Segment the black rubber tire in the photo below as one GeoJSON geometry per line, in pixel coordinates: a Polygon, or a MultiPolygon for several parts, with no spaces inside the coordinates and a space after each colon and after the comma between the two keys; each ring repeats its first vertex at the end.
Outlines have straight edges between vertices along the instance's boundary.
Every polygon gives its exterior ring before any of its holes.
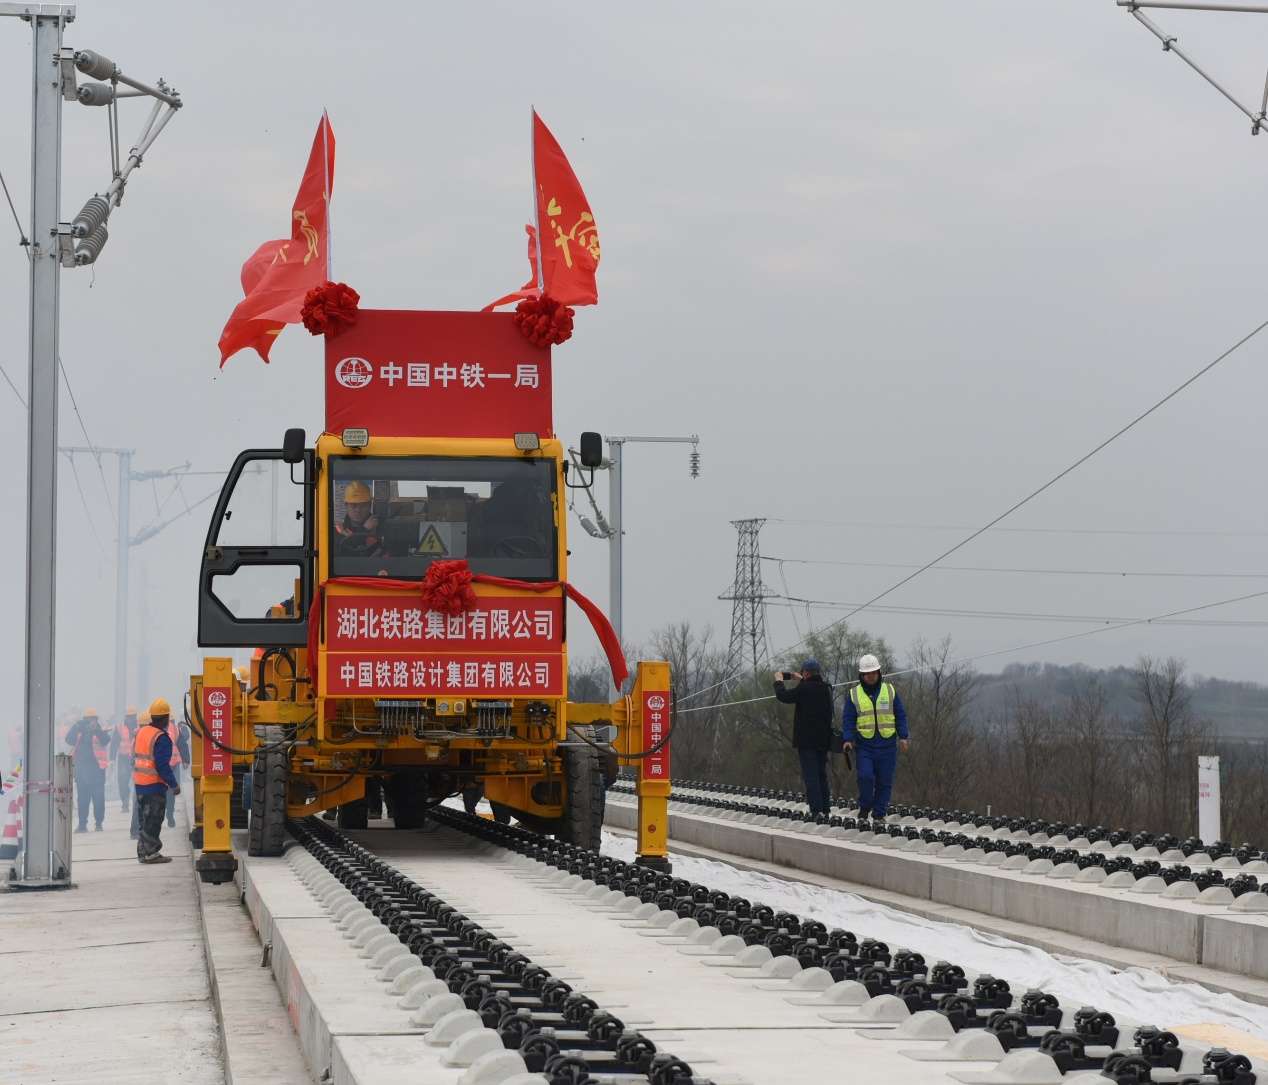
{"type": "MultiPolygon", "coordinates": [[[[560,827],[556,834],[560,840],[596,852],[600,847],[605,805],[604,766],[601,752],[590,745],[568,746],[562,751],[566,789],[566,804],[560,827]]],[[[590,740],[594,741],[587,728],[580,728],[590,740]]]]}
{"type": "Polygon", "coordinates": [[[230,828],[236,830],[245,829],[248,825],[248,812],[243,801],[245,797],[245,781],[249,771],[248,766],[240,763],[234,763],[232,767],[233,783],[233,790],[230,801],[230,828]]]}
{"type": "Polygon", "coordinates": [[[405,773],[395,773],[388,779],[385,791],[390,806],[394,828],[404,830],[413,830],[422,828],[425,822],[426,804],[426,797],[423,780],[405,773]]]}
{"type": "Polygon", "coordinates": [[[257,751],[251,775],[252,788],[251,805],[248,820],[248,854],[252,856],[275,857],[283,854],[286,833],[289,754],[285,747],[257,751]]]}
{"type": "Polygon", "coordinates": [[[365,801],[367,809],[367,818],[371,817],[376,820],[384,818],[385,794],[384,782],[382,778],[375,776],[367,778],[365,790],[365,801]]]}
{"type": "Polygon", "coordinates": [[[368,828],[368,805],[364,798],[352,802],[339,805],[337,809],[336,824],[338,828],[348,830],[363,830],[368,828]]]}

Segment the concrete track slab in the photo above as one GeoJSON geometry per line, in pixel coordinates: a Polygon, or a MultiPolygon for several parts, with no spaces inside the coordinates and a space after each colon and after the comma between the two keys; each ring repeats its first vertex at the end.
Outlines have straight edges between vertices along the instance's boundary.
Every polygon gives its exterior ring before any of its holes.
{"type": "MultiPolygon", "coordinates": [[[[517,949],[532,943],[535,961],[555,960],[577,978],[574,984],[629,1021],[648,1020],[639,1029],[711,1078],[731,1084],[835,1079],[846,1065],[878,1080],[911,1080],[910,1065],[891,1046],[864,1041],[856,1030],[834,1026],[820,1018],[821,1007],[791,1006],[784,990],[765,990],[678,953],[676,946],[638,938],[626,910],[596,908],[557,884],[553,871],[501,849],[464,856],[461,836],[444,831],[432,834],[368,832],[351,834],[426,888],[470,914],[477,902],[485,923],[497,921],[518,931],[517,949]]],[[[271,915],[272,898],[294,911],[301,880],[292,872],[289,887],[281,870],[288,860],[246,860],[244,883],[258,899],[251,909],[273,932],[273,969],[315,1074],[322,1073],[321,1058],[327,1056],[332,1085],[402,1085],[423,1080],[441,1085],[457,1081],[463,1071],[443,1065],[439,1057],[446,1049],[428,1046],[422,1029],[410,1029],[407,1013],[328,918],[271,915]]],[[[919,1080],[933,1085],[945,1085],[947,1067],[922,1067],[919,1080]]]]}

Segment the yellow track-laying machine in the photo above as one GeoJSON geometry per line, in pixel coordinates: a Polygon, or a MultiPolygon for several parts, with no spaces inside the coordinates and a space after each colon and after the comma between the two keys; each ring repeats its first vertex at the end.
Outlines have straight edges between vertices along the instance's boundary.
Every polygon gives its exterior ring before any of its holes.
{"type": "Polygon", "coordinates": [[[370,807],[381,804],[397,830],[422,827],[429,807],[452,796],[488,800],[493,814],[594,850],[599,844],[606,792],[622,763],[638,767],[640,861],[666,866],[672,693],[668,664],[640,661],[630,674],[605,615],[567,581],[566,488],[591,485],[604,456],[599,434],[583,433],[572,455],[553,433],[550,348],[530,344],[508,314],[363,310],[355,326],[325,342],[326,429],[310,448],[302,429],[287,430],[281,447],[244,450],[233,464],[210,519],[199,582],[199,642],[202,647],[253,651],[249,670],[226,655],[209,657],[191,680],[186,711],[193,733],[198,869],[205,882],[227,881],[236,867],[230,830],[246,825],[249,855],[279,855],[289,819],[334,810],[342,827],[365,828],[370,807]],[[592,624],[622,693],[609,703],[574,703],[568,699],[568,622],[592,624]],[[259,480],[277,473],[272,501],[259,480]]]}

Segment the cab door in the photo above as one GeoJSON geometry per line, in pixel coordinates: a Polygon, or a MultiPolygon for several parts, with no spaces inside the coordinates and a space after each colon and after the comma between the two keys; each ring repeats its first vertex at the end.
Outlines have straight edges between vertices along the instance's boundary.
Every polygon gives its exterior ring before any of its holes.
{"type": "Polygon", "coordinates": [[[313,543],[315,460],[312,452],[303,448],[303,431],[289,431],[285,448],[247,450],[237,457],[218,498],[204,546],[199,583],[198,643],[202,647],[303,647],[307,642],[307,619],[312,598],[315,553],[313,543]]]}

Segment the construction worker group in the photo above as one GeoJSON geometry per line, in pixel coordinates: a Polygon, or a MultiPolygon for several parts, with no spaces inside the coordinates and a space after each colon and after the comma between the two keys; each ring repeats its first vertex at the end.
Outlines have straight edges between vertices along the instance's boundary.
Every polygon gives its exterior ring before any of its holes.
{"type": "Polygon", "coordinates": [[[188,729],[173,720],[169,703],[162,697],[155,699],[145,712],[129,706],[123,720],[110,729],[103,726],[96,709],[90,708],[65,732],[64,741],[72,754],[78,818],[76,832],[87,832],[90,812],[97,832],[104,829],[107,773],[112,762],[122,813],[131,813],[131,837],[137,841],[137,861],[148,864],[170,862],[161,852],[160,832],[165,817],[168,827],[175,826],[175,796],[180,793],[180,773],[192,761],[188,729]]]}
{"type": "Polygon", "coordinates": [[[870,652],[858,660],[858,683],[850,685],[843,703],[840,732],[833,731],[833,687],[823,679],[819,662],[810,658],[803,663],[799,674],[781,671],[774,673],[774,695],[779,702],[794,705],[792,745],[797,749],[810,813],[818,820],[828,821],[831,799],[827,762],[829,751],[838,750],[856,759],[859,810],[858,820],[883,820],[887,814],[896,771],[898,752],[906,752],[910,744],[906,709],[893,684],[884,679],[880,660],[870,652]],[[785,685],[794,679],[800,679],[795,686],[785,685]]]}

